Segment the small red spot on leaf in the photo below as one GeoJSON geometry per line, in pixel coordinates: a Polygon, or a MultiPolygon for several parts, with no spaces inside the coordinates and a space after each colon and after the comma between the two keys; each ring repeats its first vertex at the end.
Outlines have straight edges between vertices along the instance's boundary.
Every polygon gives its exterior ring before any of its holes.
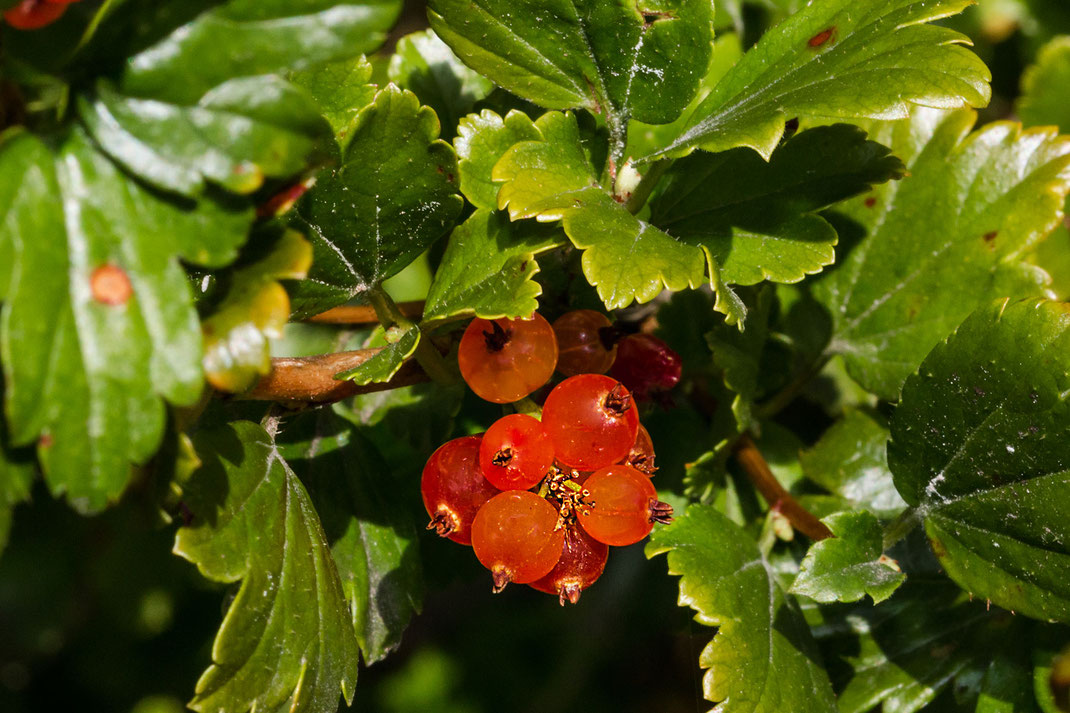
{"type": "Polygon", "coordinates": [[[993,242],[998,235],[998,231],[993,230],[988,232],[983,235],[983,240],[991,247],[993,242]]]}
{"type": "Polygon", "coordinates": [[[836,29],[835,25],[820,32],[809,39],[807,44],[811,48],[816,48],[822,46],[834,36],[836,29]]]}
{"type": "Polygon", "coordinates": [[[38,440],[38,446],[45,449],[50,448],[53,444],[53,438],[51,434],[46,433],[42,434],[38,440]]]}
{"type": "Polygon", "coordinates": [[[947,550],[942,541],[935,539],[930,539],[930,544],[933,551],[935,555],[939,558],[943,558],[947,556],[947,550]]]}
{"type": "Polygon", "coordinates": [[[447,180],[452,183],[454,180],[454,174],[452,173],[447,173],[447,180]]]}
{"type": "Polygon", "coordinates": [[[876,205],[877,201],[876,197],[869,197],[863,202],[867,208],[872,208],[876,205]]]}
{"type": "Polygon", "coordinates": [[[276,216],[289,210],[296,202],[309,188],[311,183],[306,181],[302,181],[286,187],[268,199],[257,207],[256,213],[259,218],[276,216]]]}
{"type": "Polygon", "coordinates": [[[95,269],[90,277],[90,288],[93,299],[101,303],[114,306],[125,304],[133,294],[133,289],[129,278],[123,269],[109,262],[95,269]]]}

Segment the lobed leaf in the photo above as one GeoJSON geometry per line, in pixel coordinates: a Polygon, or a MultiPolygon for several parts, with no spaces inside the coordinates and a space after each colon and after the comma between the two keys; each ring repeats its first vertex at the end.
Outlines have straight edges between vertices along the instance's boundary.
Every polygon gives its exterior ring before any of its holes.
{"type": "Polygon", "coordinates": [[[190,707],[199,711],[309,711],[318,713],[336,710],[340,692],[351,702],[356,681],[359,650],[339,573],[323,528],[307,492],[263,427],[240,420],[211,431],[200,431],[193,440],[203,464],[184,487],[184,501],[192,514],[192,524],[178,530],[173,551],[195,564],[204,576],[217,582],[243,582],[229,607],[212,648],[212,663],[200,678],[190,707]]]}
{"type": "Polygon", "coordinates": [[[895,487],[887,460],[888,426],[883,418],[858,409],[846,410],[842,419],[829,428],[813,446],[800,452],[799,459],[804,472],[808,478],[832,493],[844,499],[852,508],[869,510],[879,517],[892,518],[907,507],[895,487]]]}
{"type": "Polygon", "coordinates": [[[164,399],[178,405],[194,403],[202,391],[201,334],[188,280],[179,260],[215,267],[232,259],[252,220],[252,210],[210,201],[178,202],[133,182],[95,149],[86,135],[74,129],[53,151],[27,133],[14,132],[0,144],[0,182],[16,182],[17,197],[0,227],[0,244],[8,245],[12,258],[7,293],[0,317],[0,351],[6,383],[5,406],[13,445],[36,444],[45,479],[54,494],[66,493],[72,504],[82,511],[98,511],[122,492],[130,477],[130,464],[145,462],[160,444],[165,418],[164,399]]]}
{"type": "Polygon", "coordinates": [[[393,83],[416,94],[422,102],[434,110],[443,128],[444,136],[451,137],[455,134],[459,120],[470,112],[475,103],[486,97],[494,88],[494,84],[465,65],[431,29],[406,35],[399,40],[395,52],[390,59],[388,76],[393,83]]]}
{"type": "Polygon", "coordinates": [[[432,110],[421,106],[415,95],[390,85],[379,91],[373,102],[362,110],[354,122],[340,167],[321,177],[295,207],[293,225],[307,235],[314,245],[314,260],[308,279],[297,284],[291,292],[295,313],[304,317],[338,305],[374,287],[401,270],[453,225],[463,203],[456,190],[457,163],[452,146],[438,139],[439,124],[432,110]]]}
{"type": "Polygon", "coordinates": [[[372,102],[377,90],[375,85],[371,83],[373,69],[371,64],[362,54],[352,58],[314,65],[292,74],[289,79],[309,93],[315,101],[322,115],[331,126],[339,143],[344,146],[360,110],[372,102]]]}
{"type": "Polygon", "coordinates": [[[669,0],[665,2],[607,3],[596,0],[532,0],[519,7],[509,0],[432,0],[429,4],[430,26],[469,66],[506,89],[547,109],[584,108],[603,115],[623,147],[623,131],[629,118],[651,123],[667,123],[676,118],[693,96],[709,61],[711,40],[711,3],[704,0],[669,0]]]}
{"type": "Polygon", "coordinates": [[[290,315],[289,295],[279,281],[304,279],[311,264],[312,245],[299,234],[287,229],[271,247],[269,253],[253,263],[234,268],[227,276],[227,292],[221,302],[201,323],[204,339],[204,369],[209,382],[215,389],[236,393],[250,388],[260,376],[267,374],[271,368],[269,339],[279,339],[290,315]]]}
{"type": "Polygon", "coordinates": [[[412,615],[421,611],[423,590],[422,567],[418,553],[418,536],[411,518],[395,492],[398,484],[374,445],[349,423],[326,408],[295,419],[280,438],[279,448],[310,493],[312,503],[319,514],[350,611],[353,629],[366,663],[376,663],[397,647],[412,615]]]}
{"type": "Polygon", "coordinates": [[[815,543],[810,547],[789,592],[806,596],[821,602],[851,602],[860,600],[868,593],[875,604],[884,601],[902,584],[906,577],[893,562],[882,555],[883,528],[875,516],[866,510],[841,512],[823,519],[835,536],[815,543]]]}
{"type": "Polygon", "coordinates": [[[1070,36],[1057,36],[1044,46],[1037,55],[1036,64],[1027,69],[1022,76],[1022,94],[1018,100],[1017,113],[1025,126],[1050,125],[1058,126],[1061,133],[1070,132],[1070,69],[1070,36]]]}
{"type": "Polygon", "coordinates": [[[542,293],[541,286],[533,279],[540,269],[534,257],[563,243],[565,238],[557,228],[520,223],[511,224],[502,213],[479,209],[453,231],[427,295],[423,317],[425,324],[472,314],[487,319],[529,317],[538,307],[537,297],[542,293]]]}
{"type": "Polygon", "coordinates": [[[1070,436],[1070,361],[1070,319],[1063,304],[1034,301],[1003,303],[978,309],[944,344],[937,345],[905,385],[902,399],[893,416],[888,454],[897,489],[923,520],[934,551],[948,575],[969,592],[1011,610],[1036,618],[1070,621],[1070,481],[1065,444],[1070,436]]]}
{"type": "Polygon", "coordinates": [[[746,145],[768,160],[783,135],[786,120],[805,116],[826,119],[906,119],[913,104],[944,108],[986,105],[990,97],[990,72],[979,58],[960,45],[969,44],[968,38],[948,28],[925,24],[957,13],[971,4],[971,0],[816,0],[772,29],[729,71],[693,113],[685,131],[667,147],[647,157],[684,155],[695,148],[716,152],[746,145]]]}
{"type": "Polygon", "coordinates": [[[769,334],[769,318],[775,303],[775,292],[768,288],[757,288],[746,295],[746,321],[735,328],[727,322],[714,328],[706,336],[707,344],[713,356],[713,362],[722,372],[722,377],[725,387],[734,395],[731,408],[735,421],[735,434],[744,432],[753,424],[753,405],[761,395],[759,381],[762,365],[761,356],[766,346],[769,334]]]}
{"type": "Polygon", "coordinates": [[[583,149],[575,117],[570,114],[549,112],[535,122],[542,139],[515,144],[494,166],[492,178],[503,184],[498,195],[498,208],[508,210],[511,219],[532,218],[545,222],[561,220],[565,232],[576,247],[583,250],[582,267],[587,280],[595,286],[607,309],[623,308],[634,301],[648,302],[664,290],[699,286],[705,279],[704,258],[700,249],[681,243],[650,224],[636,217],[600,187],[583,149]]]}
{"type": "Polygon", "coordinates": [[[527,115],[517,110],[509,111],[504,118],[489,109],[484,109],[481,113],[467,116],[460,120],[454,144],[459,158],[460,188],[465,197],[476,207],[491,210],[497,209],[497,197],[501,186],[492,179],[493,167],[509,148],[522,141],[539,141],[542,135],[527,115]]]}
{"type": "Polygon", "coordinates": [[[1023,265],[1023,254],[1061,221],[1064,200],[1070,188],[1070,141],[1045,128],[1022,131],[1017,125],[998,121],[969,134],[976,115],[968,111],[945,113],[920,109],[909,122],[873,126],[871,136],[892,148],[905,162],[911,175],[844,204],[843,212],[866,230],[864,236],[845,251],[815,285],[814,294],[831,312],[833,323],[832,352],[842,354],[852,378],[882,398],[895,401],[904,380],[933,346],[948,335],[974,308],[995,297],[1034,295],[1043,292],[1036,273],[1023,265]]]}
{"type": "Polygon", "coordinates": [[[676,162],[667,174],[652,205],[651,222],[684,243],[700,246],[720,268],[720,278],[729,284],[750,285],[766,280],[792,284],[834,262],[837,230],[816,212],[871,189],[873,185],[902,177],[904,166],[886,147],[866,139],[865,133],[856,127],[840,124],[807,130],[783,143],[767,162],[745,147],[714,154],[698,153],[676,162]]]}
{"type": "Polygon", "coordinates": [[[719,628],[713,640],[700,655],[700,665],[708,670],[703,681],[704,696],[722,713],[770,713],[788,710],[800,713],[837,711],[829,679],[818,659],[810,631],[792,598],[785,594],[769,564],[746,533],[711,506],[691,505],[672,525],[655,530],[645,551],[648,557],[667,552],[669,573],[681,576],[678,604],[695,609],[698,622],[719,628]]]}

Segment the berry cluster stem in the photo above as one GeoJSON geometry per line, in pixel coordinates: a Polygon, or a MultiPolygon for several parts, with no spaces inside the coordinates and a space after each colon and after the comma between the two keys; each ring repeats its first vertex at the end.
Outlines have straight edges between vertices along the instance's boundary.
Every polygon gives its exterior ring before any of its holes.
{"type": "Polygon", "coordinates": [[[737,442],[734,451],[735,457],[744,470],[748,477],[771,507],[776,507],[795,529],[815,541],[833,537],[833,532],[815,516],[804,508],[788,493],[774,476],[762,454],[748,434],[743,434],[737,442]]]}

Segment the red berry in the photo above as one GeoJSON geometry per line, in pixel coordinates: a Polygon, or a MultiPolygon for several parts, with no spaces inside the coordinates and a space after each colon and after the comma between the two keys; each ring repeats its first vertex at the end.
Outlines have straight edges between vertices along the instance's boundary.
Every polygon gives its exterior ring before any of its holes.
{"type": "Polygon", "coordinates": [[[564,540],[564,527],[558,528],[559,513],[547,500],[529,491],[511,490],[496,495],[481,507],[472,525],[472,546],[479,561],[492,572],[495,592],[499,592],[510,582],[525,583],[535,581],[550,572],[561,557],[564,540]]]}
{"type": "Polygon", "coordinates": [[[586,506],[578,509],[578,520],[582,527],[595,539],[608,545],[619,546],[630,545],[642,539],[651,531],[654,522],[671,522],[672,507],[657,500],[657,493],[649,478],[630,466],[614,465],[595,472],[582,484],[589,493],[585,498],[586,506]]]}
{"type": "Polygon", "coordinates": [[[540,482],[550,470],[554,461],[554,448],[541,423],[533,417],[522,414],[512,414],[503,417],[494,423],[484,435],[480,450],[480,464],[484,477],[500,490],[527,490],[540,482]]]}
{"type": "Polygon", "coordinates": [[[66,11],[66,4],[62,4],[37,0],[23,0],[19,4],[5,11],[3,16],[7,23],[16,29],[25,30],[32,30],[42,28],[57,20],[66,11]]]}
{"type": "Polygon", "coordinates": [[[423,470],[421,482],[421,491],[425,507],[431,519],[427,529],[435,529],[438,534],[464,545],[471,544],[471,526],[480,507],[500,491],[492,486],[483,476],[479,464],[479,450],[482,437],[477,435],[451,440],[439,447],[430,457],[423,470]]]}
{"type": "Polygon", "coordinates": [[[653,476],[657,469],[655,465],[655,453],[652,440],[646,428],[640,423],[635,441],[625,459],[621,463],[632,467],[648,476],[653,476]]]}
{"type": "Polygon", "coordinates": [[[553,329],[557,338],[559,353],[557,369],[562,375],[569,376],[585,373],[604,373],[612,366],[616,354],[615,331],[609,319],[601,313],[591,310],[574,310],[564,314],[553,323],[553,329]]]}
{"type": "Polygon", "coordinates": [[[622,338],[617,346],[617,357],[609,374],[619,380],[633,392],[637,398],[643,399],[656,392],[669,390],[680,381],[682,366],[680,356],[662,340],[649,334],[635,334],[622,338]]]}
{"type": "Polygon", "coordinates": [[[542,422],[553,443],[558,461],[571,468],[582,471],[592,471],[619,462],[627,456],[636,438],[639,422],[637,413],[628,390],[613,378],[597,374],[584,374],[571,377],[558,384],[550,393],[544,405],[542,422]]]}
{"type": "Polygon", "coordinates": [[[548,574],[529,585],[540,591],[558,595],[560,603],[563,607],[566,602],[577,603],[581,592],[595,582],[603,573],[608,557],[608,546],[595,540],[580,527],[574,524],[566,528],[564,546],[560,560],[548,574]]]}
{"type": "Polygon", "coordinates": [[[536,313],[530,320],[493,320],[473,319],[463,335],[459,346],[458,361],[463,378],[477,395],[486,400],[496,403],[512,402],[527,396],[548,381],[553,372],[557,359],[557,343],[552,329],[547,321],[536,313]]]}

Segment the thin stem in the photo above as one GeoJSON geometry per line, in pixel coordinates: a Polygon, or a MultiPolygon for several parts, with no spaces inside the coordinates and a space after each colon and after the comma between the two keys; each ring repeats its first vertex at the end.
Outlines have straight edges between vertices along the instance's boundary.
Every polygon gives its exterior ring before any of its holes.
{"type": "MultiPolygon", "coordinates": [[[[315,323],[353,325],[370,325],[380,323],[374,307],[370,305],[358,305],[336,307],[319,314],[312,316],[303,321],[315,323]]],[[[398,302],[396,305],[402,316],[410,320],[418,320],[422,314],[425,303],[421,300],[398,302]]]]}
{"type": "Polygon", "coordinates": [[[886,528],[883,536],[882,551],[887,551],[894,545],[905,537],[919,525],[923,519],[923,514],[919,508],[915,507],[910,507],[904,511],[892,522],[886,528]]]}
{"type": "MultiPolygon", "coordinates": [[[[453,383],[458,379],[437,349],[433,346],[425,335],[421,334],[421,338],[414,353],[414,358],[432,380],[441,383],[453,383]]],[[[379,287],[375,287],[368,292],[368,298],[381,324],[386,328],[393,326],[406,330],[420,328],[407,317],[386,291],[379,287]]]]}
{"type": "Polygon", "coordinates": [[[771,507],[779,510],[795,529],[815,541],[825,539],[833,536],[829,528],[815,516],[804,508],[788,493],[774,476],[765,459],[749,435],[745,433],[738,440],[734,449],[734,455],[748,477],[771,507]]]}
{"type": "Polygon", "coordinates": [[[643,175],[638,185],[632,193],[625,206],[632,214],[636,214],[642,209],[654,188],[673,163],[672,159],[663,159],[653,163],[643,175]]]}
{"type": "Polygon", "coordinates": [[[370,348],[361,350],[341,352],[298,358],[272,358],[272,370],[255,384],[253,388],[235,398],[246,400],[261,400],[281,402],[292,405],[333,403],[354,395],[388,390],[427,381],[429,376],[415,363],[411,362],[404,365],[389,382],[359,386],[350,381],[336,380],[335,374],[357,367],[379,352],[383,348],[370,348]]]}

